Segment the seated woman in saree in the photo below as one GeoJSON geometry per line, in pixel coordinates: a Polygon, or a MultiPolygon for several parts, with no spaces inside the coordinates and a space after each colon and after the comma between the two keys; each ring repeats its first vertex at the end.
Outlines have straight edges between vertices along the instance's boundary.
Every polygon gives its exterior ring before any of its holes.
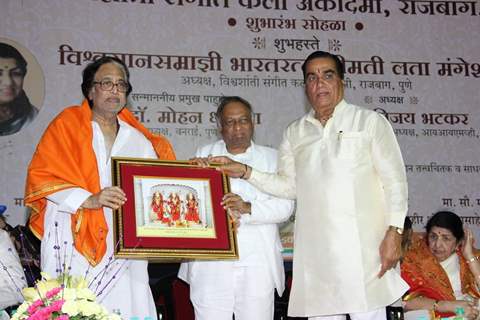
{"type": "Polygon", "coordinates": [[[401,270],[402,277],[411,287],[404,299],[404,311],[425,310],[435,313],[435,317],[446,317],[453,316],[459,308],[463,309],[466,319],[476,319],[480,313],[477,307],[477,300],[480,296],[479,290],[480,278],[480,268],[479,253],[473,246],[474,239],[471,231],[463,228],[462,221],[456,214],[446,211],[440,211],[431,217],[426,226],[426,233],[417,233],[413,236],[411,244],[403,259],[401,270]]]}

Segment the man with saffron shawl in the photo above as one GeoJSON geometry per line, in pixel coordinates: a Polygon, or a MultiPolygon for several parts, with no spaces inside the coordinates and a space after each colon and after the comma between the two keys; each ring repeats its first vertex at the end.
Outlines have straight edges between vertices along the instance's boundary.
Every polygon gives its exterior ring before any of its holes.
{"type": "Polygon", "coordinates": [[[111,186],[111,156],[146,158],[174,159],[175,155],[170,144],[165,138],[153,135],[135,119],[125,106],[131,89],[128,70],[122,61],[113,57],[103,57],[87,66],[83,72],[82,91],[86,99],[81,106],[68,107],[52,121],[40,141],[28,169],[25,202],[32,210],[29,224],[34,233],[42,239],[41,258],[42,270],[54,277],[65,270],[73,275],[85,275],[99,302],[112,312],[120,313],[122,318],[138,317],[142,319],[148,317],[157,318],[154,302],[148,283],[147,261],[115,259],[113,255],[114,248],[112,231],[112,209],[117,209],[127,201],[125,194],[120,188],[111,186]]]}

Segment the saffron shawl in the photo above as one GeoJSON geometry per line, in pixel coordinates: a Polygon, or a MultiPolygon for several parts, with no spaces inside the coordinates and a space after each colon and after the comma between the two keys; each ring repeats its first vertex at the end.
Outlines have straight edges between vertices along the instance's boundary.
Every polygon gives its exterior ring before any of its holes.
{"type": "MultiPolygon", "coordinates": [[[[25,205],[33,209],[28,223],[34,234],[40,239],[43,237],[45,211],[47,203],[46,197],[51,194],[64,189],[77,187],[87,190],[93,194],[101,191],[96,159],[92,144],[93,132],[91,123],[92,112],[86,99],[81,106],[71,106],[62,111],[50,124],[41,139],[34,154],[28,169],[25,196],[25,205]]],[[[108,229],[104,214],[103,209],[80,209],[71,218],[72,233],[76,249],[94,266],[101,261],[106,251],[106,237],[108,229]]],[[[119,118],[138,130],[150,141],[159,159],[174,160],[175,154],[168,140],[163,137],[152,134],[141,124],[137,120],[127,108],[123,108],[118,114],[119,118]]]]}
{"type": "MultiPolygon", "coordinates": [[[[411,244],[403,259],[401,266],[401,275],[405,281],[409,284],[410,288],[404,300],[408,301],[417,297],[423,297],[438,300],[447,300],[452,301],[456,300],[453,289],[447,274],[437,260],[432,254],[427,244],[425,233],[413,233],[411,244]]],[[[475,279],[468,266],[460,250],[455,253],[459,256],[461,286],[463,294],[467,294],[475,298],[479,298],[480,294],[476,285],[475,279]]],[[[436,313],[436,317],[446,317],[453,316],[455,313],[436,313]]]]}

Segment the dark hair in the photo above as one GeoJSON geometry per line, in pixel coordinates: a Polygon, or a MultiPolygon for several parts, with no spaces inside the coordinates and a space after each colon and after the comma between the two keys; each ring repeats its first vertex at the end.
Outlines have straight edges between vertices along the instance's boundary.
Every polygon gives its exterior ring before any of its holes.
{"type": "Polygon", "coordinates": [[[333,60],[335,64],[336,70],[340,79],[344,79],[345,68],[343,63],[338,56],[332,54],[328,52],[322,51],[315,51],[308,56],[302,65],[303,76],[305,80],[306,78],[306,67],[309,61],[319,58],[328,58],[333,60]]]}
{"type": "Polygon", "coordinates": [[[90,91],[94,84],[93,85],[95,75],[98,70],[102,65],[110,63],[114,63],[120,66],[123,70],[125,74],[128,87],[126,94],[127,96],[131,93],[132,89],[129,79],[130,75],[127,67],[123,61],[115,57],[109,56],[105,56],[91,63],[86,66],[82,73],[83,79],[81,86],[82,92],[85,98],[88,100],[90,107],[94,107],[92,105],[93,102],[88,97],[90,91]]]}
{"type": "Polygon", "coordinates": [[[8,44],[0,42],[0,57],[3,58],[12,58],[16,60],[17,66],[22,71],[23,75],[25,75],[27,71],[27,63],[25,59],[18,50],[14,47],[8,44]]]}
{"type": "Polygon", "coordinates": [[[404,232],[408,230],[412,229],[412,221],[407,215],[404,220],[404,224],[403,226],[404,232]]]}
{"type": "Polygon", "coordinates": [[[411,239],[413,231],[412,228],[412,222],[411,220],[407,215],[404,220],[403,229],[403,233],[401,243],[402,254],[401,255],[401,261],[403,258],[404,254],[408,249],[411,243],[411,239]]]}
{"type": "Polygon", "coordinates": [[[427,235],[433,227],[438,227],[448,229],[456,238],[457,242],[463,239],[464,237],[463,223],[459,216],[452,212],[448,211],[441,211],[434,214],[428,221],[426,227],[427,235]]]}
{"type": "Polygon", "coordinates": [[[253,115],[253,112],[251,104],[246,100],[238,96],[223,96],[225,97],[221,97],[218,107],[217,106],[216,117],[217,121],[220,121],[224,110],[227,105],[233,102],[237,102],[243,104],[248,110],[251,116],[253,115]]]}

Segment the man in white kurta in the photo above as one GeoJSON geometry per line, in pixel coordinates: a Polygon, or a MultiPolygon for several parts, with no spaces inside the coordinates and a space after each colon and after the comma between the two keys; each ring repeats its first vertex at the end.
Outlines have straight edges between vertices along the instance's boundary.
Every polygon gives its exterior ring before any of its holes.
{"type": "Polygon", "coordinates": [[[123,61],[115,57],[106,56],[91,62],[83,71],[82,91],[85,98],[81,106],[72,106],[65,109],[51,122],[40,140],[28,169],[25,197],[25,204],[32,209],[28,227],[42,240],[41,255],[41,268],[54,277],[64,272],[74,275],[84,276],[90,281],[89,286],[97,295],[99,302],[112,312],[120,314],[122,318],[156,319],[156,312],[150,288],[146,261],[114,259],[113,254],[115,245],[113,241],[112,209],[117,209],[130,200],[119,186],[111,186],[111,156],[146,158],[174,159],[175,155],[169,142],[163,137],[154,135],[143,126],[126,107],[127,97],[131,90],[128,69],[123,61]]]}
{"type": "MultiPolygon", "coordinates": [[[[292,201],[279,199],[263,193],[242,179],[230,179],[232,198],[251,205],[249,212],[241,212],[237,232],[239,261],[195,261],[182,264],[178,276],[190,284],[190,296],[194,307],[196,320],[231,320],[234,313],[236,320],[264,320],[273,319],[274,303],[274,289],[281,296],[284,289],[284,272],[281,246],[277,224],[288,219],[293,209],[292,201]]],[[[276,172],[277,150],[255,144],[252,140],[253,128],[251,108],[246,106],[247,102],[238,97],[225,97],[220,104],[217,114],[222,135],[224,139],[203,147],[197,151],[196,156],[201,158],[211,155],[224,155],[266,172],[276,172]]],[[[226,204],[227,208],[235,210],[234,203],[231,207],[226,204]]]]}
{"type": "MultiPolygon", "coordinates": [[[[88,262],[72,245],[71,219],[70,214],[75,213],[82,203],[92,194],[88,191],[80,188],[70,188],[52,194],[47,197],[47,206],[44,226],[45,230],[41,248],[41,258],[42,270],[53,276],[57,275],[58,266],[64,262],[71,267],[70,274],[85,276],[91,283],[90,287],[97,295],[97,301],[103,305],[111,312],[119,313],[122,318],[129,319],[133,317],[156,319],[156,310],[149,284],[149,278],[147,270],[147,261],[117,259],[113,258],[113,234],[112,209],[105,207],[103,208],[109,231],[106,238],[107,250],[101,262],[93,268],[88,262]],[[54,248],[55,244],[61,245],[59,251],[54,248]]],[[[107,155],[102,132],[96,122],[92,121],[93,137],[92,143],[98,166],[101,188],[111,187],[111,160],[110,156],[117,156],[143,158],[157,158],[151,143],[140,132],[123,121],[119,120],[119,130],[111,151],[111,155],[107,155]]]]}
{"type": "Polygon", "coordinates": [[[385,319],[385,307],[400,298],[408,287],[394,267],[399,257],[402,228],[407,209],[407,186],[404,165],[398,144],[391,126],[385,118],[375,112],[349,104],[343,100],[343,66],[337,57],[324,52],[315,52],[306,61],[303,68],[306,84],[306,93],[312,108],[309,113],[287,127],[279,152],[278,174],[271,174],[244,167],[237,163],[228,163],[223,169],[232,176],[242,176],[258,188],[271,194],[297,200],[294,247],[293,280],[288,312],[290,316],[307,316],[312,319],[327,317],[342,318],[349,313],[353,319],[385,319]]]}

